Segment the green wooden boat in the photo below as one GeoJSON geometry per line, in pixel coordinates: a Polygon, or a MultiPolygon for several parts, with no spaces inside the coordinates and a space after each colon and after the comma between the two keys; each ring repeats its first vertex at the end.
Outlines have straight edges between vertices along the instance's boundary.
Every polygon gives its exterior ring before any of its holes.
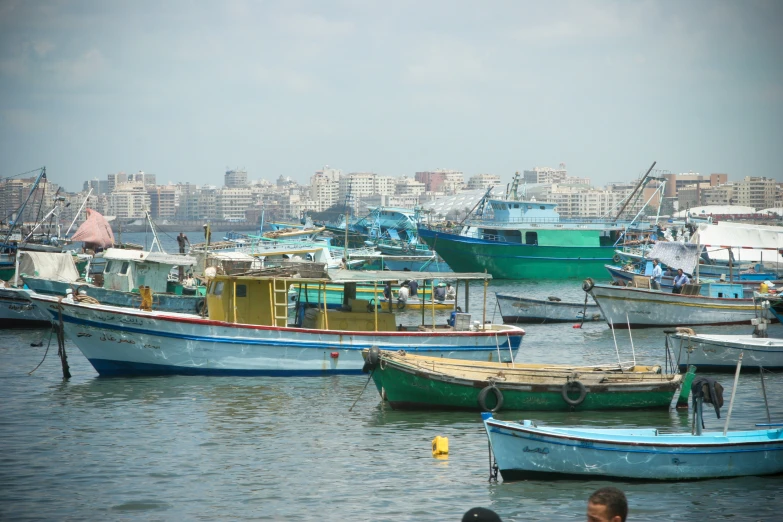
{"type": "Polygon", "coordinates": [[[668,408],[678,390],[677,402],[686,405],[695,368],[690,368],[687,374],[662,374],[660,366],[634,366],[622,368],[618,366],[576,366],[481,362],[443,359],[370,349],[365,351],[365,371],[370,372],[380,394],[395,409],[438,409],[492,411],[509,410],[544,411],[570,411],[668,408]]]}

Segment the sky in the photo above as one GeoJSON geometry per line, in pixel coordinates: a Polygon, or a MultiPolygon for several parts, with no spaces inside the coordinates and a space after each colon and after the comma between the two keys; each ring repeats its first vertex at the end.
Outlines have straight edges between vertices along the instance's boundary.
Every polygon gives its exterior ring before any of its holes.
{"type": "Polygon", "coordinates": [[[460,170],[468,176],[491,172],[507,183],[516,171],[565,163],[570,175],[591,178],[594,185],[636,179],[655,161],[660,172],[728,173],[730,181],[758,175],[783,180],[779,151],[783,140],[783,2],[771,1],[445,1],[297,0],[279,1],[0,1],[0,179],[46,165],[49,181],[80,191],[83,181],[121,171],[155,173],[158,181],[221,185],[227,168],[246,168],[250,179],[274,179],[282,175],[304,183],[322,167],[399,177],[437,168],[460,170]]]}

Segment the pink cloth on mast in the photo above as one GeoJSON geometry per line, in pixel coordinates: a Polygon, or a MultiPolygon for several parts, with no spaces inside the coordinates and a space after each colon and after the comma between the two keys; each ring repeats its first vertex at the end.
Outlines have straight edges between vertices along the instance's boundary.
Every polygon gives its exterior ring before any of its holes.
{"type": "Polygon", "coordinates": [[[87,218],[85,221],[77,230],[73,235],[71,241],[82,241],[100,247],[106,248],[111,247],[114,243],[114,237],[111,227],[108,222],[101,214],[94,210],[86,208],[87,218]]]}

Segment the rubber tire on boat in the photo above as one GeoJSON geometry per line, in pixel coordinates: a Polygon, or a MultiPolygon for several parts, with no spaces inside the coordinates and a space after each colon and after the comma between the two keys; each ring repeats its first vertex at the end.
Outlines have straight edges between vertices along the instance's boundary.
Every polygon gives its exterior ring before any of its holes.
{"type": "Polygon", "coordinates": [[[400,301],[398,301],[397,304],[397,309],[398,311],[402,311],[405,310],[406,306],[406,302],[400,301]]]}
{"type": "Polygon", "coordinates": [[[621,262],[621,258],[619,254],[615,254],[612,259],[614,263],[619,263],[621,262]]]}
{"type": "Polygon", "coordinates": [[[204,311],[206,304],[206,303],[205,299],[200,299],[202,300],[197,301],[195,309],[196,309],[196,314],[201,315],[204,311]]]}
{"type": "Polygon", "coordinates": [[[292,302],[296,302],[297,300],[297,296],[296,294],[292,294],[290,297],[290,299],[292,302]]]}
{"type": "Polygon", "coordinates": [[[380,350],[377,346],[373,346],[369,349],[362,371],[364,373],[368,373],[373,370],[377,368],[380,364],[381,358],[380,350]]]}
{"type": "Polygon", "coordinates": [[[481,390],[478,396],[478,403],[482,411],[489,412],[493,413],[498,411],[503,407],[504,398],[502,393],[494,384],[490,384],[481,390]],[[486,398],[491,390],[495,395],[497,403],[493,409],[489,409],[486,404],[486,398]]]}
{"type": "Polygon", "coordinates": [[[89,285],[85,284],[80,284],[82,285],[77,286],[74,292],[75,297],[76,296],[81,295],[80,292],[80,291],[83,287],[85,290],[84,296],[85,295],[87,295],[87,289],[89,289],[89,285]]]}
{"type": "Polygon", "coordinates": [[[564,384],[561,390],[561,394],[564,401],[571,406],[576,406],[582,403],[587,395],[587,391],[584,385],[579,381],[569,381],[564,384]],[[580,394],[576,400],[570,398],[568,395],[569,391],[574,387],[576,387],[580,394]]]}
{"type": "Polygon", "coordinates": [[[583,281],[582,288],[585,292],[588,292],[593,289],[594,285],[594,281],[590,278],[589,277],[583,281]]]}

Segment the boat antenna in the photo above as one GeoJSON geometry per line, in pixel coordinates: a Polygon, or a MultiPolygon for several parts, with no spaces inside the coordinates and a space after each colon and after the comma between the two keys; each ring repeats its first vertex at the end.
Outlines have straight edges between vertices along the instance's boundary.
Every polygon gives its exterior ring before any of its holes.
{"type": "Polygon", "coordinates": [[[633,191],[628,197],[615,218],[615,221],[619,219],[626,207],[632,200],[634,196],[641,186],[654,167],[658,161],[654,161],[648,170],[645,174],[639,181],[633,191]]]}
{"type": "Polygon", "coordinates": [[[615,334],[615,330],[611,319],[610,318],[609,322],[613,337],[617,356],[618,360],[618,364],[621,369],[622,365],[620,359],[619,353],[619,349],[617,343],[615,334]]]}
{"type": "Polygon", "coordinates": [[[736,391],[744,352],[740,352],[740,353],[736,368],[734,381],[726,420],[724,425],[723,434],[724,438],[726,436],[730,420],[736,391]]]}

